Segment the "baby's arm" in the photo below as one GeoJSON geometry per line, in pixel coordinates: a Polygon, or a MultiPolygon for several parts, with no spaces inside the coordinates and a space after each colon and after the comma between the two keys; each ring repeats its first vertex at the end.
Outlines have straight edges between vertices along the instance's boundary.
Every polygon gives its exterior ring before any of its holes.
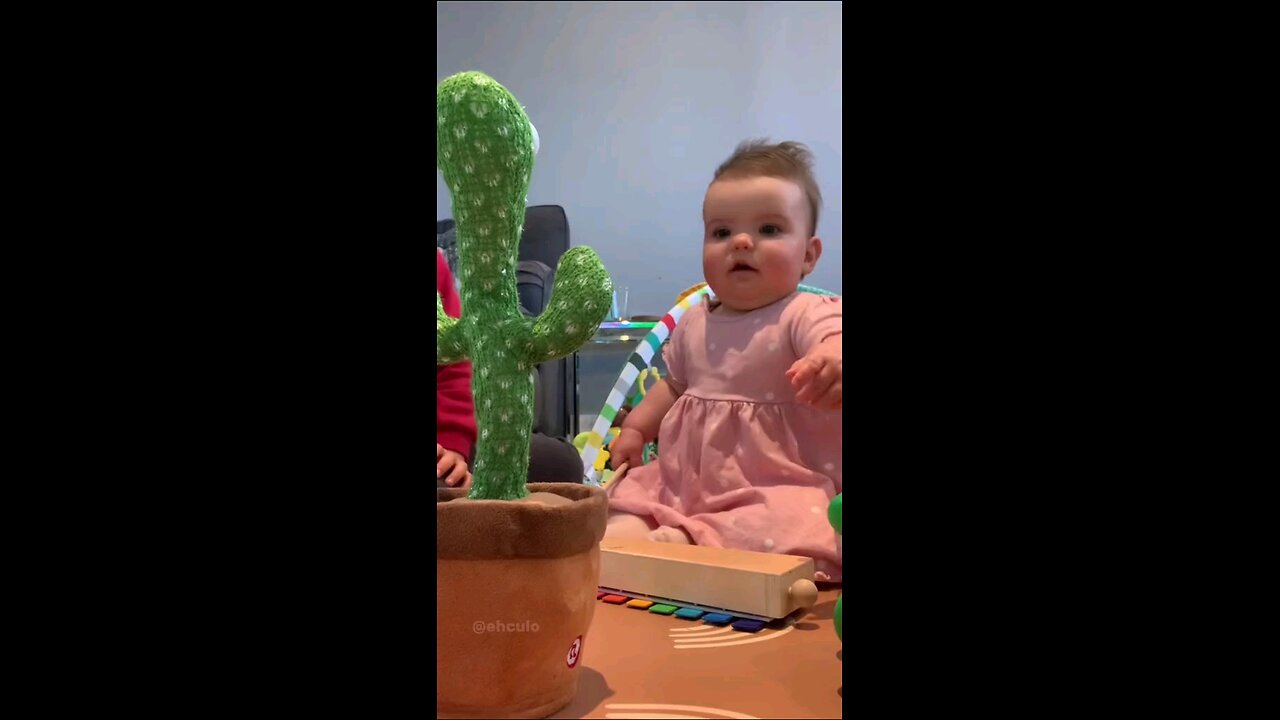
{"type": "Polygon", "coordinates": [[[797,393],[796,401],[824,409],[842,409],[842,302],[835,298],[824,298],[811,305],[793,325],[793,341],[801,356],[785,374],[797,393]]]}
{"type": "Polygon", "coordinates": [[[657,438],[663,418],[675,403],[680,394],[672,384],[662,379],[649,389],[638,406],[628,414],[616,438],[610,447],[611,464],[616,471],[625,462],[632,469],[642,464],[643,449],[646,444],[657,438]]]}
{"type": "Polygon", "coordinates": [[[826,409],[842,409],[842,335],[833,335],[815,346],[788,370],[787,377],[797,391],[796,401],[826,409]]]}

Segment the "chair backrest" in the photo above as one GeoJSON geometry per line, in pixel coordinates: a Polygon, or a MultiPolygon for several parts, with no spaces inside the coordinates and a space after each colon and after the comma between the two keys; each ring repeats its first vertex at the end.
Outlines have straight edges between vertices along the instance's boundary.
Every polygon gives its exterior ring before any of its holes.
{"type": "MultiPolygon", "coordinates": [[[[524,313],[533,316],[540,315],[546,308],[559,259],[570,248],[569,229],[566,213],[562,207],[554,205],[528,206],[519,249],[517,268],[517,290],[524,313]]],[[[576,363],[574,354],[564,358],[539,364],[535,373],[535,407],[534,430],[547,435],[567,439],[576,434],[578,411],[576,388],[576,363]]],[[[437,220],[437,245],[443,250],[451,269],[457,278],[456,225],[452,219],[437,220]]]]}
{"type": "Polygon", "coordinates": [[[563,208],[557,205],[540,205],[526,208],[525,219],[519,251],[518,259],[522,261],[536,261],[541,262],[553,269],[557,267],[560,257],[570,249],[570,234],[567,216],[563,208]]]}

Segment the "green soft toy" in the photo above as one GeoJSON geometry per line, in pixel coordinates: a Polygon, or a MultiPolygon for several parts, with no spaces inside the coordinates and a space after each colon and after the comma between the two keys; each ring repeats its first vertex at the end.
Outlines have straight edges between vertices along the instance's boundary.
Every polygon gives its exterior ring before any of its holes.
{"type": "Polygon", "coordinates": [[[537,364],[568,355],[590,339],[609,310],[613,285],[597,254],[588,247],[572,247],[559,261],[547,310],[538,318],[527,318],[521,313],[516,284],[516,265],[536,147],[533,127],[521,105],[505,87],[481,72],[464,72],[445,79],[437,88],[437,164],[451,193],[456,230],[463,313],[460,321],[447,316],[437,295],[437,365],[471,359],[473,366],[473,389],[479,433],[469,499],[513,500],[526,497],[534,386],[530,370],[537,364]]]}
{"type": "MultiPolygon", "coordinates": [[[[837,534],[842,536],[842,493],[836,495],[830,504],[828,510],[828,519],[837,534]]],[[[842,641],[842,593],[837,600],[833,615],[834,623],[838,638],[842,641]]]]}

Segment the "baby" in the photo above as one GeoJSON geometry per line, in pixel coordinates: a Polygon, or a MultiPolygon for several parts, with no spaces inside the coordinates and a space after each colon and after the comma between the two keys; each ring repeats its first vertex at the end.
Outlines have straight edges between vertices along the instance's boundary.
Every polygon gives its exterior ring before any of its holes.
{"type": "Polygon", "coordinates": [[[819,580],[841,580],[841,559],[827,513],[828,504],[842,489],[842,300],[800,291],[797,285],[814,269],[823,249],[816,232],[821,196],[811,170],[811,155],[802,144],[746,142],[718,169],[704,199],[703,270],[715,299],[690,308],[663,350],[668,373],[627,417],[609,452],[615,470],[627,463],[630,472],[610,486],[610,516],[606,536],[629,537],[814,557],[819,580]],[[643,446],[657,437],[661,451],[655,464],[642,465],[643,446]]]}

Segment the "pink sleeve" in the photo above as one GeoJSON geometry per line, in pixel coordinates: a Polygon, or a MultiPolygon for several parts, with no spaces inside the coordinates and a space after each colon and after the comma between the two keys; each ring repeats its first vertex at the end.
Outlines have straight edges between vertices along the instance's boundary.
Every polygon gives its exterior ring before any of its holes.
{"type": "Polygon", "coordinates": [[[676,325],[662,349],[662,357],[667,369],[665,380],[677,395],[682,395],[687,387],[687,381],[685,373],[683,329],[686,318],[676,325]]]}
{"type": "Polygon", "coordinates": [[[792,319],[791,326],[791,339],[798,356],[803,358],[816,346],[831,336],[842,334],[842,298],[829,296],[813,295],[813,299],[806,302],[792,319]]]}

